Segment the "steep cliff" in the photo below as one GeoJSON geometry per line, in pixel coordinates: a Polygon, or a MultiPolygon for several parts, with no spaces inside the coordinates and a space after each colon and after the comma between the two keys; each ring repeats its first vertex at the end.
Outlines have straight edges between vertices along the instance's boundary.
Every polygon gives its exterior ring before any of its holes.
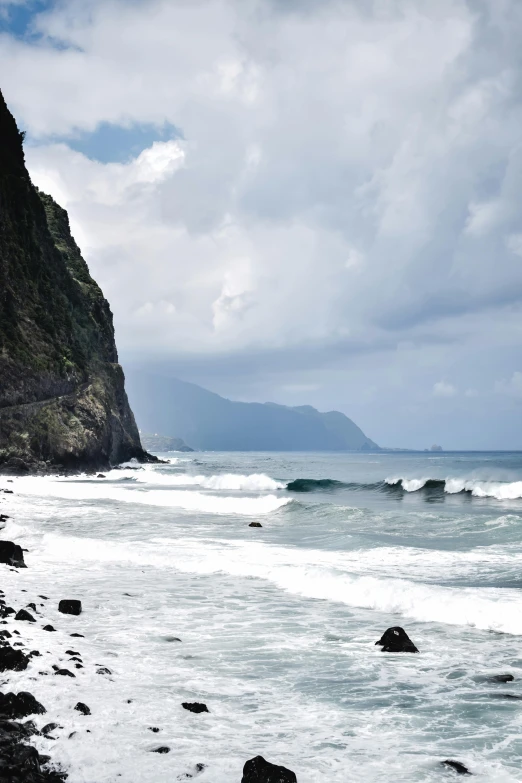
{"type": "Polygon", "coordinates": [[[124,387],[124,375],[118,360],[110,307],[90,273],[70,232],[67,213],[32,184],[24,162],[23,137],[0,92],[0,469],[100,468],[131,458],[146,459],[124,387]]]}

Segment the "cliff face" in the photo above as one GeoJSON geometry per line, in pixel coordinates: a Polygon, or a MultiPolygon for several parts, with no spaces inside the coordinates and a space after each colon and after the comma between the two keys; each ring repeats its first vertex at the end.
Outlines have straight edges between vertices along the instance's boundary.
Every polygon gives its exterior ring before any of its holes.
{"type": "Polygon", "coordinates": [[[126,396],[123,371],[118,362],[111,311],[99,287],[93,279],[70,232],[67,213],[32,184],[25,165],[21,134],[0,93],[0,469],[49,468],[60,466],[67,468],[100,468],[132,458],[145,459],[134,418],[126,396]]]}

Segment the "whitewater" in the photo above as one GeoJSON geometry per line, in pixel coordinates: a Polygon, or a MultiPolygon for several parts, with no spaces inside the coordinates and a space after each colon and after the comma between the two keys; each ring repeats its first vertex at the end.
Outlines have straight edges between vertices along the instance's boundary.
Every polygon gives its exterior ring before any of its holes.
{"type": "Polygon", "coordinates": [[[52,721],[65,728],[34,740],[38,748],[68,769],[70,783],[162,783],[193,778],[210,783],[240,782],[243,763],[257,754],[295,771],[299,783],[396,780],[431,782],[454,779],[455,773],[440,766],[442,759],[460,759],[481,781],[519,782],[522,753],[522,454],[237,454],[162,455],[166,464],[141,466],[130,463],[99,476],[0,477],[0,488],[14,491],[0,496],[0,512],[9,515],[1,536],[25,546],[28,569],[18,573],[5,568],[3,589],[16,607],[38,592],[49,596],[49,617],[58,632],[46,633],[39,623],[25,624],[24,633],[41,653],[38,670],[62,661],[72,632],[79,632],[84,666],[75,679],[35,675],[33,667],[10,676],[9,690],[28,690],[50,710],[34,719],[40,727],[52,721]],[[382,653],[374,642],[392,625],[402,625],[421,652],[417,655],[382,653]],[[84,610],[79,618],[57,614],[58,598],[81,598],[84,610]],[[183,701],[204,701],[210,712],[195,715],[180,707],[183,701]],[[92,716],[80,716],[72,709],[77,700],[90,704],[92,716]],[[491,682],[497,674],[512,674],[513,682],[491,682]],[[168,754],[151,753],[160,745],[171,748],[168,754]],[[107,667],[111,675],[99,676],[99,666],[107,667]]]}

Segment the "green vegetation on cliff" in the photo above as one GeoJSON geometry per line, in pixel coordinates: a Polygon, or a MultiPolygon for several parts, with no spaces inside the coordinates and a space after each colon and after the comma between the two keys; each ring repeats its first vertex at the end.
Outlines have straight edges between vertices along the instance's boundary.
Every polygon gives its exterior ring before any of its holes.
{"type": "Polygon", "coordinates": [[[99,287],[93,279],[70,232],[67,213],[49,196],[38,191],[31,181],[25,165],[21,134],[0,93],[0,465],[12,467],[97,467],[135,457],[144,458],[136,425],[126,397],[123,372],[118,362],[111,311],[99,287]]]}

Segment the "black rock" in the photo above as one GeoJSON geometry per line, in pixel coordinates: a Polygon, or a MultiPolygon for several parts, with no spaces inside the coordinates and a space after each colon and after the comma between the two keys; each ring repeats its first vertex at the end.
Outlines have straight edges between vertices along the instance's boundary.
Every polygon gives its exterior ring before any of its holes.
{"type": "Polygon", "coordinates": [[[2,563],[19,568],[26,568],[24,560],[22,548],[13,542],[9,541],[0,540],[0,563],[2,563]]]}
{"type": "Polygon", "coordinates": [[[62,599],[59,603],[58,609],[61,613],[73,615],[80,615],[82,611],[81,601],[74,599],[62,599]]]}
{"type": "Polygon", "coordinates": [[[32,622],[36,622],[35,618],[28,612],[24,609],[22,609],[18,611],[18,612],[15,616],[15,620],[25,621],[32,622]]]}
{"type": "Polygon", "coordinates": [[[0,631],[0,638],[12,638],[12,634],[7,630],[4,630],[0,631]]]}
{"type": "Polygon", "coordinates": [[[41,656],[41,652],[36,650],[32,650],[29,654],[29,657],[39,657],[41,656]]]}
{"type": "Polygon", "coordinates": [[[72,677],[75,677],[74,673],[71,672],[67,669],[62,669],[53,666],[53,669],[55,669],[54,673],[57,675],[72,677]]]}
{"type": "Polygon", "coordinates": [[[46,724],[41,730],[41,734],[45,735],[49,734],[58,728],[62,729],[63,727],[56,723],[52,722],[48,724],[46,724]]]}
{"type": "Polygon", "coordinates": [[[205,704],[196,702],[192,703],[188,703],[184,702],[186,703],[182,703],[182,707],[187,710],[197,714],[206,712],[210,712],[205,704]]]}
{"type": "Polygon", "coordinates": [[[32,610],[36,612],[37,611],[35,603],[29,603],[27,606],[27,608],[31,608],[32,610]]]}
{"type": "Polygon", "coordinates": [[[154,733],[157,733],[161,730],[157,727],[149,727],[149,730],[154,733]]]}
{"type": "Polygon", "coordinates": [[[39,595],[38,597],[45,600],[48,600],[48,597],[44,595],[39,595]]]}
{"type": "Polygon", "coordinates": [[[22,718],[34,714],[44,714],[46,710],[34,697],[31,693],[22,691],[17,694],[11,693],[0,693],[0,714],[7,718],[22,718]]]}
{"type": "Polygon", "coordinates": [[[80,653],[79,652],[70,650],[67,650],[66,653],[68,655],[74,656],[78,655],[79,657],[80,653]]]}
{"type": "Polygon", "coordinates": [[[0,672],[10,670],[17,671],[21,671],[26,669],[30,659],[21,651],[8,646],[4,647],[0,647],[0,672]]]}
{"type": "Polygon", "coordinates": [[[397,626],[387,629],[380,639],[374,644],[382,646],[382,652],[404,652],[417,653],[419,652],[417,648],[410,639],[402,627],[397,626]]]}
{"type": "Polygon", "coordinates": [[[457,774],[470,775],[472,774],[465,765],[458,761],[452,760],[445,760],[440,762],[442,766],[446,766],[452,768],[457,774]]]}
{"type": "Polygon", "coordinates": [[[27,721],[23,723],[12,721],[0,720],[0,737],[2,733],[7,734],[16,734],[22,737],[27,737],[35,735],[39,733],[33,721],[27,721]]]}
{"type": "Polygon", "coordinates": [[[262,756],[257,756],[244,764],[243,772],[242,783],[297,783],[297,779],[295,773],[288,769],[282,766],[278,766],[266,761],[262,756]]]}
{"type": "Polygon", "coordinates": [[[157,748],[156,748],[151,751],[152,752],[163,754],[169,753],[170,752],[170,748],[167,746],[161,746],[157,748]]]}
{"type": "Polygon", "coordinates": [[[48,624],[49,625],[44,626],[43,629],[44,630],[51,632],[55,632],[56,630],[53,626],[48,624]]]}
{"type": "Polygon", "coordinates": [[[490,677],[486,678],[491,682],[502,683],[512,682],[515,679],[513,675],[509,674],[502,674],[498,675],[494,675],[490,677]]]}
{"type": "Polygon", "coordinates": [[[85,704],[81,702],[79,702],[75,705],[74,709],[83,714],[84,715],[90,715],[91,713],[90,708],[85,704]]]}
{"type": "Polygon", "coordinates": [[[6,606],[2,606],[0,610],[0,615],[1,617],[5,617],[15,613],[15,611],[12,607],[6,606]]]}
{"type": "Polygon", "coordinates": [[[251,522],[249,525],[249,527],[260,528],[262,528],[262,524],[258,522],[251,522]]]}
{"type": "Polygon", "coordinates": [[[98,475],[97,473],[97,478],[106,478],[106,476],[104,474],[100,473],[98,475]]]}
{"type": "Polygon", "coordinates": [[[97,673],[102,675],[109,674],[109,675],[112,674],[111,670],[106,667],[101,667],[97,669],[97,673]]]}
{"type": "Polygon", "coordinates": [[[85,638],[83,634],[77,633],[71,633],[70,636],[73,637],[81,638],[85,638]]]}

